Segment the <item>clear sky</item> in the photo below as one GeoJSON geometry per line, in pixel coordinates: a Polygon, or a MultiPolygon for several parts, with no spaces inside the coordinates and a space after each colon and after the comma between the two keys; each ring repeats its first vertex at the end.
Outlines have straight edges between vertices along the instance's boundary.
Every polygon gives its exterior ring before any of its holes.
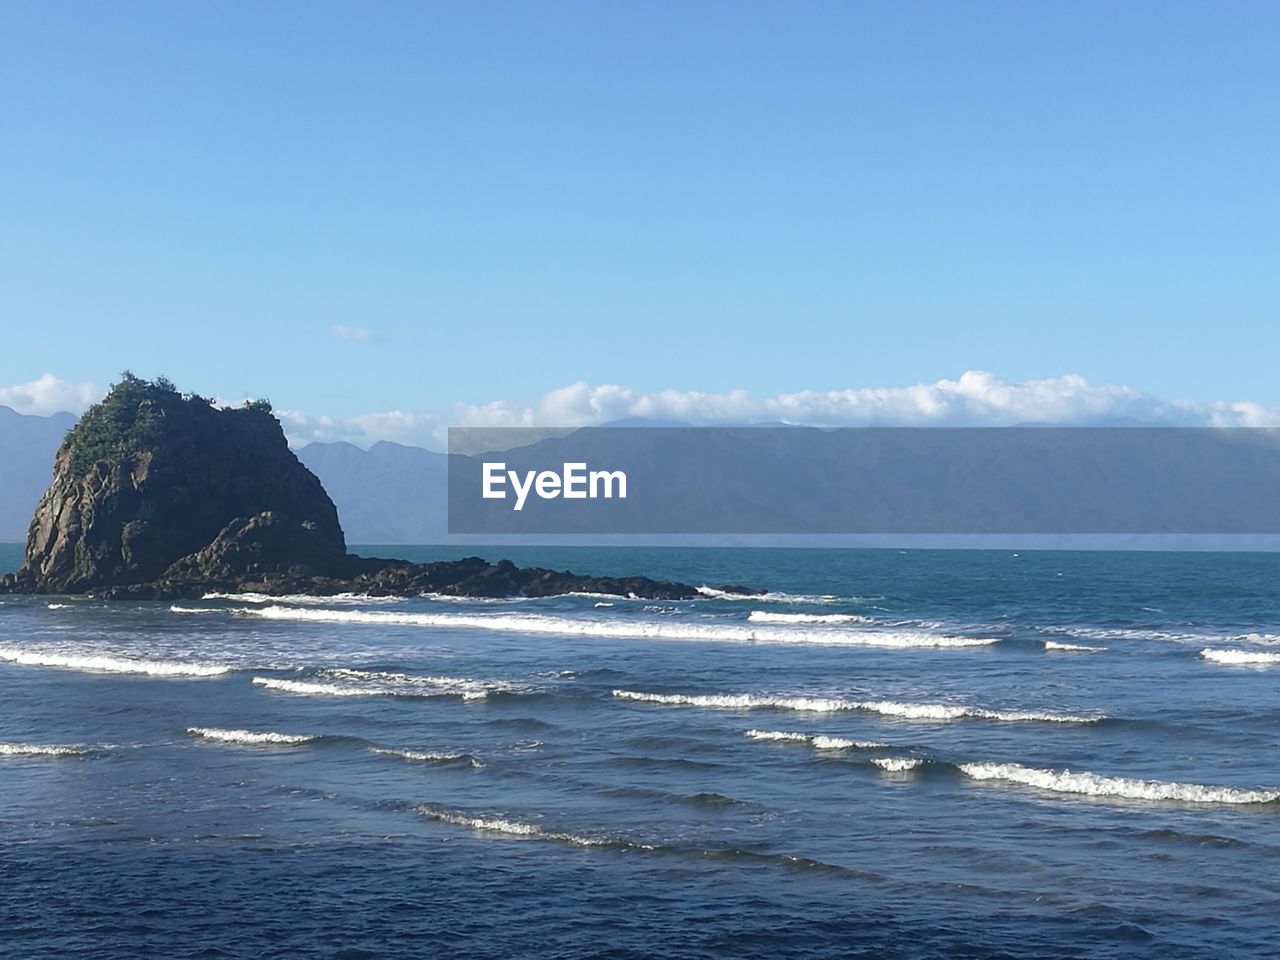
{"type": "Polygon", "coordinates": [[[1126,384],[1162,397],[1280,404],[1280,5],[1268,2],[835,2],[203,3],[14,1],[0,5],[0,385],[43,375],[104,385],[124,367],[222,397],[268,395],[279,405],[337,416],[532,397],[577,380],[638,390],[750,391],[753,395],[923,383],[981,368],[1013,382],[1077,372],[1093,383],[1126,384]]]}

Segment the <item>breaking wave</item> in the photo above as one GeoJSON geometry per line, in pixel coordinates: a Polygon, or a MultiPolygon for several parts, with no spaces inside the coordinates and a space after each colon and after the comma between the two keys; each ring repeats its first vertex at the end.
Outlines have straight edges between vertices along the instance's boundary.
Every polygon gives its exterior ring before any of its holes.
{"type": "Polygon", "coordinates": [[[746,594],[729,592],[703,585],[697,588],[697,592],[704,598],[722,600],[785,603],[811,603],[815,604],[836,602],[839,598],[833,595],[800,595],[781,592],[768,592],[760,594],[746,594]]]}
{"type": "Polygon", "coordinates": [[[739,624],[707,624],[572,618],[535,614],[482,614],[344,610],[288,607],[274,605],[260,608],[239,608],[235,612],[267,619],[476,629],[535,634],[576,635],[625,639],[651,639],[785,643],[902,648],[942,648],[984,646],[998,642],[996,638],[948,636],[919,632],[896,632],[865,630],[822,630],[798,629],[781,626],[746,627],[739,624]]]}
{"type": "Polygon", "coordinates": [[[749,622],[782,624],[795,623],[823,623],[828,624],[858,622],[872,622],[867,617],[851,614],[820,614],[798,613],[782,613],[770,611],[757,610],[751,612],[748,617],[749,622]]]}
{"type": "Polygon", "coordinates": [[[1050,640],[1044,642],[1044,648],[1048,651],[1077,652],[1103,652],[1108,648],[1060,642],[1050,640]]]}
{"type": "Polygon", "coordinates": [[[405,599],[399,597],[344,593],[326,596],[306,595],[284,595],[276,596],[252,592],[238,593],[211,592],[203,595],[202,600],[220,600],[250,603],[290,603],[304,605],[329,604],[360,604],[397,602],[405,599]]]}
{"type": "Polygon", "coordinates": [[[193,736],[218,742],[246,745],[299,745],[320,739],[319,735],[299,735],[274,732],[258,732],[241,729],[233,729],[198,727],[187,727],[186,732],[193,736]]]}
{"type": "Polygon", "coordinates": [[[1267,665],[1280,663],[1280,653],[1275,652],[1232,649],[1224,649],[1206,648],[1200,651],[1201,657],[1212,662],[1233,665],[1267,665]]]}
{"type": "Polygon", "coordinates": [[[223,675],[232,672],[231,666],[155,660],[143,660],[102,655],[86,655],[48,651],[26,650],[20,648],[0,647],[0,659],[17,665],[62,668],[88,672],[134,674],[169,677],[210,677],[223,675]]]}
{"type": "Polygon", "coordinates": [[[752,729],[745,732],[745,736],[752,739],[768,741],[804,743],[818,750],[863,749],[885,748],[891,745],[880,742],[853,740],[822,735],[813,735],[796,732],[774,731],[752,729]]]}
{"type": "Polygon", "coordinates": [[[465,700],[481,700],[493,693],[512,693],[523,692],[527,689],[519,685],[498,681],[488,681],[442,676],[424,676],[340,668],[320,670],[313,679],[299,680],[254,676],[252,683],[270,690],[302,695],[325,696],[392,696],[417,697],[458,696],[465,700]]]}
{"type": "Polygon", "coordinates": [[[10,742],[0,742],[0,756],[33,757],[41,756],[56,757],[84,757],[89,756],[95,752],[89,748],[74,746],[20,743],[10,742]]]}
{"type": "Polygon", "coordinates": [[[463,827],[476,831],[520,838],[536,838],[586,847],[600,847],[618,849],[655,850],[655,846],[615,838],[587,835],[547,829],[527,822],[497,817],[478,816],[451,810],[424,805],[417,808],[422,816],[435,821],[463,827]]]}
{"type": "Polygon", "coordinates": [[[1241,642],[1259,644],[1276,644],[1280,643],[1280,635],[1261,633],[1251,633],[1229,638],[1236,642],[1241,642]]]}
{"type": "Polygon", "coordinates": [[[620,699],[669,705],[682,705],[726,709],[768,708],[818,712],[832,712],[850,710],[865,711],[902,719],[926,721],[946,721],[965,718],[985,719],[1010,722],[1094,723],[1103,720],[1104,716],[1080,716],[1042,712],[998,710],[936,703],[910,703],[884,700],[870,701],[831,698],[783,697],[763,697],[749,694],[729,695],[689,695],[649,693],[616,689],[611,694],[620,699]]]}
{"type": "Polygon", "coordinates": [[[1280,799],[1280,792],[1104,776],[1085,771],[1077,772],[1030,767],[1014,763],[958,763],[959,770],[973,779],[1001,781],[1022,784],[1055,792],[1104,797],[1193,803],[1254,804],[1272,803],[1280,799]]]}
{"type": "Polygon", "coordinates": [[[403,749],[380,747],[369,747],[370,751],[376,754],[395,757],[410,762],[446,764],[457,763],[465,763],[476,768],[484,767],[484,762],[469,754],[461,753],[441,753],[403,749]]]}
{"type": "Polygon", "coordinates": [[[1202,641],[1210,638],[1201,634],[1140,627],[1129,628],[1117,627],[1054,626],[1038,628],[1042,632],[1091,640],[1150,640],[1175,642],[1202,641]]]}
{"type": "MultiPolygon", "coordinates": [[[[805,857],[733,848],[718,849],[679,844],[641,842],[615,836],[588,834],[549,829],[533,823],[496,816],[485,816],[429,805],[420,805],[416,811],[427,819],[479,832],[519,839],[533,839],[563,843],[581,847],[628,852],[639,852],[688,856],[692,857],[777,864],[791,868],[830,871],[853,877],[877,881],[884,880],[880,876],[805,857]]],[[[718,805],[729,799],[713,795],[703,795],[712,799],[707,802],[718,805]]]]}
{"type": "Polygon", "coordinates": [[[918,758],[900,757],[887,757],[885,758],[873,758],[871,762],[878,767],[887,772],[897,773],[910,771],[922,765],[924,761],[918,758]]]}

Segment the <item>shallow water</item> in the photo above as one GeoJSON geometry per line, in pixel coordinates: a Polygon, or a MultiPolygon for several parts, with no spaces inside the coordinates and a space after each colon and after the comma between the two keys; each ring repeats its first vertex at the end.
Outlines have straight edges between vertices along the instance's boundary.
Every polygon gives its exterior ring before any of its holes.
{"type": "MultiPolygon", "coordinates": [[[[181,603],[105,603],[76,598],[5,598],[0,611],[0,942],[16,956],[183,957],[741,957],[1133,957],[1271,956],[1280,913],[1280,707],[1275,694],[1280,667],[1202,652],[1280,653],[1280,558],[1273,555],[508,548],[501,555],[592,573],[645,573],[699,583],[754,582],[775,592],[765,599],[659,603],[580,596],[513,602],[212,599],[181,603]]],[[[419,559],[492,549],[395,548],[419,559]]]]}

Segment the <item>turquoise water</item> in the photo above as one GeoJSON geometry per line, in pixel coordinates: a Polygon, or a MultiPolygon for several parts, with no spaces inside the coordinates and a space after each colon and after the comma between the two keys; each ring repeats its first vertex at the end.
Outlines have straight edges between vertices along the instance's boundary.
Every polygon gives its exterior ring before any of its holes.
{"type": "Polygon", "coordinates": [[[178,604],[97,602],[80,598],[4,598],[0,614],[0,947],[15,956],[188,957],[1135,957],[1270,957],[1280,924],[1280,766],[1280,555],[1178,554],[396,547],[363,551],[425,559],[474,553],[595,573],[642,573],[700,583],[749,582],[773,591],[764,599],[654,603],[585,596],[511,602],[212,599],[178,604]]]}

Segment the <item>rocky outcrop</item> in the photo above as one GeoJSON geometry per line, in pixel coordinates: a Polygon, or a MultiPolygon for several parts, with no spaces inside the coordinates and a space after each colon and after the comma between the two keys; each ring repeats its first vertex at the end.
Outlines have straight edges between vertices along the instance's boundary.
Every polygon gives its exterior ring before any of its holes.
{"type": "Polygon", "coordinates": [[[214,543],[231,521],[271,512],[273,537],[279,540],[285,527],[297,530],[296,540],[307,548],[293,556],[315,572],[339,572],[347,552],[336,509],[319,482],[290,451],[279,423],[264,404],[219,409],[201,397],[181,395],[169,385],[126,377],[70,431],[55,457],[53,482],[40,500],[28,532],[25,561],[15,580],[22,586],[42,592],[76,593],[106,587],[147,582],[165,574],[172,565],[214,543]]]}
{"type": "Polygon", "coordinates": [[[265,401],[223,409],[198,396],[180,394],[166,381],[148,382],[128,375],[69,432],[55,458],[53,482],[40,500],[29,530],[24,564],[17,573],[0,578],[0,592],[90,593],[96,596],[160,599],[198,597],[208,592],[330,595],[347,592],[384,596],[430,593],[477,597],[536,596],[584,592],[662,599],[687,599],[699,595],[693,586],[641,577],[601,578],[472,558],[423,564],[348,556],[336,509],[318,480],[290,451],[282,430],[265,401]]]}
{"type": "MultiPolygon", "coordinates": [[[[670,600],[693,599],[701,593],[687,584],[638,577],[595,577],[541,568],[522,568],[505,559],[493,564],[479,557],[426,563],[349,556],[343,571],[317,574],[292,561],[291,555],[272,560],[272,550],[255,537],[264,531],[268,540],[274,540],[275,518],[268,513],[236,522],[209,547],[177,563],[157,579],[143,583],[114,585],[92,591],[95,596],[118,599],[196,599],[208,593],[252,593],[278,596],[297,595],[326,596],[348,593],[372,596],[416,596],[427,594],[467,597],[538,597],[580,592],[670,600]]],[[[293,540],[293,527],[286,524],[285,540],[293,540]]]]}

